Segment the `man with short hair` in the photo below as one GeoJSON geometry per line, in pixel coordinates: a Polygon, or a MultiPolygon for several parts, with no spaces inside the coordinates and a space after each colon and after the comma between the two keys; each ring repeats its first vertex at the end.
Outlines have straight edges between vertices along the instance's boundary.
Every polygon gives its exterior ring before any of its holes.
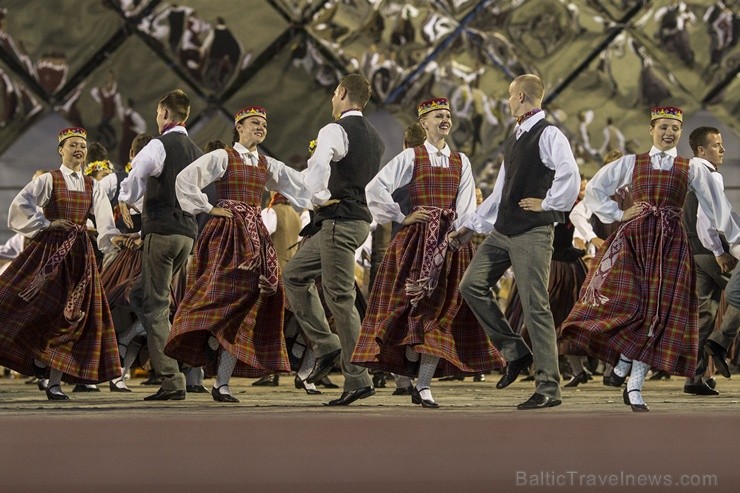
{"type": "Polygon", "coordinates": [[[367,369],[351,363],[351,357],[359,336],[361,319],[355,306],[355,280],[354,275],[355,251],[366,239],[372,219],[365,197],[365,186],[378,173],[385,147],[378,133],[361,112],[370,98],[370,85],[364,77],[358,74],[351,74],[344,77],[335,89],[332,99],[332,113],[336,121],[325,126],[319,131],[316,148],[304,173],[304,184],[311,198],[315,212],[313,221],[320,229],[306,241],[286,265],[284,272],[285,292],[296,317],[317,356],[313,371],[306,379],[306,383],[316,383],[329,373],[339,360],[345,378],[344,391],[340,398],[330,401],[327,405],[346,405],[375,394],[367,369]],[[314,281],[320,275],[327,305],[335,320],[337,334],[331,333],[314,281]]]}
{"type": "Polygon", "coordinates": [[[511,384],[522,370],[534,362],[536,390],[530,398],[516,407],[521,410],[553,407],[561,403],[557,342],[553,316],[549,306],[548,287],[550,265],[553,248],[554,223],[565,221],[576,200],[580,187],[580,174],[568,141],[561,131],[546,121],[541,105],[545,89],[540,78],[530,73],[514,78],[509,88],[509,104],[512,116],[517,120],[515,134],[509,137],[504,144],[504,160],[492,193],[463,223],[462,227],[450,234],[450,243],[453,248],[470,240],[475,232],[490,233],[477,250],[460,284],[460,292],[498,350],[508,362],[503,376],[496,385],[500,390],[511,384]],[[532,351],[519,333],[514,332],[491,293],[491,289],[511,265],[521,297],[524,316],[532,343],[532,351]]]}
{"type": "Polygon", "coordinates": [[[129,212],[130,207],[144,194],[141,235],[144,241],[140,282],[130,295],[132,307],[147,331],[147,343],[153,368],[163,379],[160,390],[143,400],[184,400],[186,395],[185,378],[180,371],[177,361],[164,354],[164,348],[170,333],[170,286],[173,274],[185,265],[198,233],[197,223],[194,216],[182,210],[175,192],[175,179],[182,169],[202,155],[200,148],[190,139],[184,126],[190,111],[190,100],[182,90],[175,90],[164,96],[158,103],[156,115],[157,124],[161,135],[151,140],[132,161],[132,169],[128,177],[122,182],[119,197],[121,214],[129,227],[133,226],[129,212]]]}

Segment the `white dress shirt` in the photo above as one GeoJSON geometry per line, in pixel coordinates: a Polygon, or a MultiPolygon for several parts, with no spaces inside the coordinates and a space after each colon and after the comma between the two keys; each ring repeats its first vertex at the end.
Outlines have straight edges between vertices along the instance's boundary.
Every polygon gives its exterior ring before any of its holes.
{"type": "MultiPolygon", "coordinates": [[[[113,201],[118,187],[118,177],[116,173],[110,173],[97,182],[99,183],[102,190],[108,197],[109,201],[113,201]]],[[[143,207],[143,195],[133,205],[138,211],[142,211],[143,207]]],[[[130,213],[133,214],[140,214],[131,208],[130,213]]]]}
{"type": "MultiPolygon", "coordinates": [[[[573,206],[580,190],[580,173],[568,141],[564,134],[555,125],[550,125],[543,130],[539,142],[539,149],[540,157],[544,165],[555,172],[552,185],[541,203],[543,210],[569,212],[573,206]]],[[[490,233],[494,228],[502,196],[505,179],[505,164],[503,162],[491,195],[472,213],[463,222],[463,226],[480,233],[490,233]]],[[[530,130],[536,123],[545,118],[545,111],[540,111],[515,127],[515,136],[517,140],[526,132],[530,130]]]]}
{"type": "Polygon", "coordinates": [[[580,238],[584,239],[584,241],[589,242],[598,236],[594,232],[590,219],[593,213],[588,208],[584,200],[580,200],[574,207],[570,213],[569,218],[580,238]]]}
{"type": "MultiPolygon", "coordinates": [[[[159,176],[162,172],[166,156],[166,152],[163,144],[159,139],[154,138],[145,146],[141,150],[132,160],[132,168],[127,178],[122,181],[119,194],[119,201],[134,204],[138,202],[143,196],[145,192],[147,179],[151,176],[155,177],[159,176]]],[[[187,134],[187,130],[182,126],[176,126],[164,132],[163,136],[171,132],[177,132],[187,134]]]]}
{"type": "MultiPolygon", "coordinates": [[[[45,173],[28,183],[12,201],[9,211],[8,222],[8,227],[17,233],[32,239],[38,232],[47,228],[52,223],[44,216],[43,209],[50,201],[53,188],[53,179],[51,173],[45,173]]],[[[95,217],[98,234],[97,241],[99,249],[104,253],[115,248],[111,243],[111,237],[121,234],[115,227],[110,201],[99,186],[97,181],[93,180],[93,203],[90,211],[95,217]]],[[[85,191],[85,184],[84,177],[81,171],[75,172],[63,165],[59,167],[69,191],[85,191]]]]}
{"type": "MultiPolygon", "coordinates": [[[[307,169],[303,171],[303,183],[313,205],[317,207],[322,205],[332,197],[328,187],[331,172],[330,163],[342,160],[347,155],[349,148],[348,136],[342,126],[335,123],[329,123],[319,131],[316,141],[316,147],[313,154],[308,160],[307,169]]],[[[352,116],[362,116],[362,111],[352,110],[343,114],[341,118],[352,116]]]]}
{"type": "MultiPolygon", "coordinates": [[[[695,192],[701,209],[705,212],[716,229],[723,232],[728,242],[732,244],[740,242],[740,219],[735,215],[723,189],[712,176],[714,174],[703,165],[691,160],[689,164],[689,179],[688,188],[695,192]]],[[[619,209],[618,204],[610,198],[619,188],[630,186],[636,160],[636,156],[630,153],[602,167],[587,184],[585,199],[587,206],[605,223],[621,221],[624,212],[619,209]]],[[[653,146],[649,152],[652,169],[659,170],[670,170],[673,166],[673,161],[677,154],[676,148],[663,152],[653,146]]]]}
{"type": "MultiPolygon", "coordinates": [[[[696,229],[697,235],[702,245],[709,250],[716,256],[720,256],[725,253],[720,234],[713,226],[710,219],[700,206],[697,209],[697,216],[696,229]]],[[[690,160],[697,164],[706,166],[712,171],[711,176],[724,191],[724,184],[722,175],[716,171],[716,167],[708,161],[699,157],[694,157],[690,160]]],[[[733,210],[732,215],[736,214],[733,210]]]]}
{"type": "MultiPolygon", "coordinates": [[[[178,200],[183,211],[194,214],[210,212],[214,206],[209,203],[207,195],[201,190],[213,182],[222,179],[228,167],[229,156],[225,149],[217,149],[198,158],[182,170],[176,178],[175,188],[178,200]]],[[[270,157],[266,157],[268,177],[264,187],[268,190],[273,190],[282,194],[299,208],[310,208],[311,204],[307,194],[302,185],[302,176],[299,172],[289,167],[282,162],[270,157]]],[[[238,142],[232,148],[238,152],[245,164],[252,166],[258,166],[259,156],[257,152],[251,152],[238,142]]]]}
{"type": "MultiPolygon", "coordinates": [[[[401,212],[400,205],[394,201],[391,194],[396,190],[410,183],[413,177],[415,156],[414,149],[410,148],[403,151],[386,164],[365,188],[368,207],[373,217],[378,223],[383,224],[394,221],[400,224],[406,216],[401,212]]],[[[456,228],[460,225],[463,218],[474,211],[476,206],[475,187],[469,160],[464,154],[460,154],[462,162],[462,168],[456,202],[457,219],[456,228]]],[[[449,168],[451,151],[447,144],[441,151],[425,140],[424,145],[429,155],[431,166],[449,168]]]]}

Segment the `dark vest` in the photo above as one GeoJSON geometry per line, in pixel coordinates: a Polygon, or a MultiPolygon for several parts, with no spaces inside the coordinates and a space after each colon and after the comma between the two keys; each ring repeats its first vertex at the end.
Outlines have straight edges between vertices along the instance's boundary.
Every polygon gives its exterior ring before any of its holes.
{"type": "Polygon", "coordinates": [[[365,195],[365,187],[380,169],[385,146],[380,136],[367,119],[361,116],[347,116],[336,122],[346,131],[348,139],[348,151],[346,156],[339,161],[330,163],[330,174],[328,187],[332,199],[340,199],[339,203],[318,209],[313,220],[317,224],[326,219],[361,220],[368,222],[372,222],[372,217],[367,206],[365,195]]]}
{"type": "Polygon", "coordinates": [[[200,148],[185,134],[178,132],[171,132],[157,138],[163,143],[166,154],[162,172],[158,177],[150,176],[147,181],[142,217],[142,237],[150,233],[155,233],[163,235],[171,235],[176,234],[196,238],[198,230],[194,216],[182,210],[176,197],[175,188],[175,181],[178,174],[189,164],[202,155],[200,148]]]}
{"type": "Polygon", "coordinates": [[[524,233],[538,226],[551,225],[556,222],[566,223],[566,213],[561,211],[551,211],[535,212],[523,210],[519,205],[519,201],[524,198],[537,198],[544,199],[552,184],[555,172],[543,164],[539,152],[539,141],[542,133],[550,124],[544,119],[536,123],[528,132],[524,132],[517,140],[513,134],[509,136],[504,145],[505,181],[496,222],[494,226],[497,231],[508,236],[513,236],[524,233]]]}
{"type": "MultiPolygon", "coordinates": [[[[683,221],[691,250],[694,255],[704,254],[715,255],[702,244],[698,236],[697,229],[697,215],[699,207],[698,199],[693,191],[688,191],[683,208],[683,221]]],[[[720,234],[723,249],[726,253],[729,252],[729,246],[723,234],[720,234]]],[[[713,169],[709,168],[713,172],[717,171],[713,169]]]]}

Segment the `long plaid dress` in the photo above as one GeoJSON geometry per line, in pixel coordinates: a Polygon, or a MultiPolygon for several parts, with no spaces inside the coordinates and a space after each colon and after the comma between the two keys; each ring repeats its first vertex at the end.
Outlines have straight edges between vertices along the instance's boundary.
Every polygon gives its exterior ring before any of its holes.
{"type": "Polygon", "coordinates": [[[637,155],[632,180],[634,202],[643,208],[641,214],[624,224],[608,238],[594,262],[597,267],[590,270],[581,292],[581,297],[563,325],[563,335],[570,343],[607,362],[616,363],[620,353],[676,375],[693,376],[696,363],[697,345],[697,303],[693,259],[681,219],[681,210],[687,191],[689,172],[688,160],[677,156],[670,171],[652,170],[649,154],[637,155]]]}
{"type": "Polygon", "coordinates": [[[414,174],[408,191],[413,211],[422,207],[433,215],[430,221],[402,227],[390,243],[378,271],[369,300],[368,311],[363,321],[359,339],[353,354],[352,362],[370,368],[406,375],[405,347],[412,344],[418,352],[440,357],[435,377],[464,373],[472,374],[504,365],[503,361],[463,299],[458,289],[459,283],[472,258],[473,248],[471,243],[454,252],[447,249],[446,234],[454,229],[456,200],[462,167],[461,157],[456,152],[451,154],[449,168],[431,166],[425,146],[415,147],[414,174]],[[441,260],[439,264],[434,263],[435,258],[441,260]]]}
{"type": "Polygon", "coordinates": [[[121,369],[111,314],[100,281],[92,245],[86,231],[86,221],[93,202],[93,179],[85,176],[85,192],[68,191],[61,170],[51,171],[53,185],[49,203],[44,209],[44,215],[48,220],[65,219],[73,221],[77,226],[71,230],[49,230],[38,232],[0,278],[0,364],[27,375],[33,374],[33,362],[35,358],[64,373],[64,381],[76,383],[96,383],[120,376],[121,369]]]}
{"type": "Polygon", "coordinates": [[[282,281],[278,274],[277,258],[270,236],[261,219],[261,199],[267,177],[266,160],[260,155],[259,166],[251,166],[244,163],[238,153],[232,149],[226,149],[230,159],[223,178],[215,183],[219,200],[216,206],[226,208],[235,214],[233,218],[211,217],[198,238],[194,260],[188,274],[188,289],[176,313],[165,353],[192,366],[207,366],[209,371],[215,373],[218,363],[208,361],[205,351],[209,336],[213,335],[228,352],[237,358],[237,364],[232,376],[254,377],[277,371],[290,371],[283,333],[283,314],[284,298],[282,281]],[[257,284],[261,274],[269,278],[275,293],[261,295],[257,284]]]}

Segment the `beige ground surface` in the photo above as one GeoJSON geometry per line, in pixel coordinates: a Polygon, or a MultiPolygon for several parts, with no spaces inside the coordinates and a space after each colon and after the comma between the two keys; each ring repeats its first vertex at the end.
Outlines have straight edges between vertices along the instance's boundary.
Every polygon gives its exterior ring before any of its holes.
{"type": "MultiPolygon", "coordinates": [[[[149,403],[141,399],[155,390],[131,380],[132,394],[111,394],[106,387],[99,393],[68,393],[73,400],[61,404],[48,401],[42,393],[20,380],[0,379],[0,491],[236,491],[345,492],[368,491],[430,492],[569,491],[740,491],[740,378],[718,379],[719,397],[700,397],[683,394],[681,378],[646,383],[645,395],[652,412],[638,415],[622,404],[619,390],[603,386],[599,380],[565,391],[561,407],[538,411],[517,411],[514,406],[529,397],[533,384],[518,382],[504,390],[495,390],[496,374],[483,382],[434,382],[433,391],[442,408],[433,410],[411,405],[409,397],[392,396],[393,384],[373,396],[345,408],[326,408],[321,404],[339,395],[340,390],[325,390],[322,396],[309,396],[293,387],[292,376],[283,376],[278,387],[252,387],[251,380],[235,379],[233,387],[240,404],[217,404],[206,394],[189,394],[185,401],[149,403]]],[[[334,381],[341,384],[341,377],[332,375],[334,381]]]]}

